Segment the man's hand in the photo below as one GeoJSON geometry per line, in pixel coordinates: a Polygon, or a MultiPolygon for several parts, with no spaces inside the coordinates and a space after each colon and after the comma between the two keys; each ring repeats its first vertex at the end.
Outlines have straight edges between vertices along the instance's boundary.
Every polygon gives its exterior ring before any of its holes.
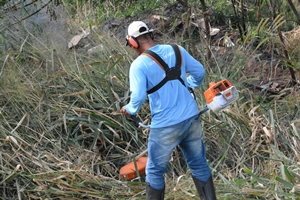
{"type": "Polygon", "coordinates": [[[131,118],[131,116],[128,112],[127,114],[126,107],[127,106],[123,106],[120,111],[125,117],[130,118],[131,118]]]}

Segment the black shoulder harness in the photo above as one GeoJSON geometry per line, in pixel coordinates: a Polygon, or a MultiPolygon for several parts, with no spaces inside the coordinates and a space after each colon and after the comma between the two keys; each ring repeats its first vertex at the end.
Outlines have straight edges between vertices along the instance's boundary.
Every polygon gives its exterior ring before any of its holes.
{"type": "Polygon", "coordinates": [[[179,47],[175,44],[169,44],[172,46],[175,53],[176,58],[176,62],[175,66],[170,68],[157,54],[150,50],[145,50],[142,55],[145,55],[151,58],[165,71],[166,75],[164,79],[155,86],[146,92],[149,94],[150,94],[156,91],[162,87],[167,81],[172,80],[178,79],[185,87],[185,84],[181,77],[180,78],[181,72],[181,63],[182,65],[181,53],[179,47]]]}

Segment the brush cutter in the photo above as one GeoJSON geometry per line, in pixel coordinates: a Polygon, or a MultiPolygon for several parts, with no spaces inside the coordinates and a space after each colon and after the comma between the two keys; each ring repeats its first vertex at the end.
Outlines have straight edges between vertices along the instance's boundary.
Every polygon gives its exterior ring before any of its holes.
{"type": "MultiPolygon", "coordinates": [[[[203,109],[199,111],[199,116],[209,110],[212,110],[215,114],[224,110],[238,99],[238,90],[227,80],[225,79],[216,83],[213,82],[209,83],[209,87],[204,93],[207,105],[203,109]]],[[[134,158],[133,162],[131,162],[121,167],[120,172],[120,178],[127,181],[131,180],[143,174],[145,174],[145,170],[147,162],[147,157],[144,156],[148,152],[147,149],[134,158]]],[[[150,125],[144,125],[136,116],[132,116],[132,120],[138,125],[144,128],[150,128],[150,125]]]]}

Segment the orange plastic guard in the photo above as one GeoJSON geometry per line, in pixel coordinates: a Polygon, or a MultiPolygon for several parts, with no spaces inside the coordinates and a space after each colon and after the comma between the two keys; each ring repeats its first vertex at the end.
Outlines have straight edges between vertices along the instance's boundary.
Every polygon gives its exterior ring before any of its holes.
{"type": "MultiPolygon", "coordinates": [[[[120,169],[120,178],[123,180],[127,180],[125,181],[131,180],[137,177],[136,170],[134,163],[135,162],[131,162],[127,164],[120,169]]],[[[139,173],[140,174],[145,174],[145,170],[147,162],[147,157],[141,157],[137,159],[136,162],[139,173]]]]}
{"type": "Polygon", "coordinates": [[[212,102],[214,97],[222,91],[223,91],[231,87],[233,85],[226,79],[223,80],[216,83],[213,82],[209,83],[209,87],[204,93],[205,98],[207,103],[208,104],[212,102]]]}

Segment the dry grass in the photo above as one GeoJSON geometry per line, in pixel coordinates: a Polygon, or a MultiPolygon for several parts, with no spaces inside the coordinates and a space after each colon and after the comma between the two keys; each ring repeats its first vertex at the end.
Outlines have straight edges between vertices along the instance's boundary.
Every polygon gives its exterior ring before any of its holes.
{"type": "Polygon", "coordinates": [[[288,51],[290,56],[294,58],[298,58],[299,60],[300,56],[299,48],[300,42],[300,26],[298,26],[298,27],[290,31],[283,33],[283,34],[285,38],[285,42],[284,40],[286,47],[287,51],[288,51]]]}

